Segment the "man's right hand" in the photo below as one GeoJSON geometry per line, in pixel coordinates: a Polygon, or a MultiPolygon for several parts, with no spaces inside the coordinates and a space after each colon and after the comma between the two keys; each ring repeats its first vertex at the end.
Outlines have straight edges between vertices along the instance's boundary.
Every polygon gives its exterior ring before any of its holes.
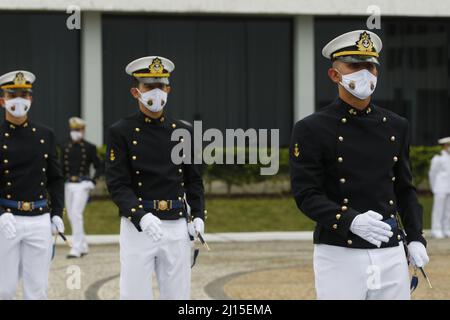
{"type": "Polygon", "coordinates": [[[16,226],[15,228],[16,221],[14,215],[11,213],[3,213],[0,217],[0,232],[4,235],[6,239],[13,239],[16,235],[16,226]]]}
{"type": "Polygon", "coordinates": [[[155,242],[160,240],[162,238],[163,234],[162,230],[160,226],[162,221],[151,213],[148,213],[142,217],[140,223],[141,228],[144,233],[155,241],[155,242]]]}
{"type": "Polygon", "coordinates": [[[362,214],[357,215],[352,222],[350,227],[350,231],[355,234],[378,247],[380,247],[382,242],[389,243],[389,239],[393,234],[391,226],[381,221],[383,219],[382,215],[374,211],[370,210],[362,214]]]}

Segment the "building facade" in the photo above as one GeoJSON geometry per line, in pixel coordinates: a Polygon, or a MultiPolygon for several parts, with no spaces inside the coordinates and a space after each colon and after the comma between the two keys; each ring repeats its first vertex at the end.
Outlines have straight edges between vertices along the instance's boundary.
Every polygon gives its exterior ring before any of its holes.
{"type": "Polygon", "coordinates": [[[172,79],[173,91],[169,97],[168,112],[186,121],[203,120],[203,128],[280,128],[280,145],[287,145],[294,122],[322,107],[335,98],[336,88],[327,77],[329,62],[321,56],[321,49],[325,43],[340,33],[356,29],[366,29],[367,8],[375,3],[381,11],[381,30],[374,30],[384,41],[378,85],[374,98],[375,102],[410,119],[413,144],[433,145],[439,137],[450,134],[450,2],[443,0],[433,1],[433,7],[422,1],[369,1],[241,0],[219,1],[183,0],[161,1],[129,0],[65,1],[34,0],[8,1],[0,0],[0,24],[5,30],[0,58],[0,73],[22,68],[36,73],[35,102],[31,110],[32,118],[53,127],[61,141],[67,137],[67,118],[76,115],[86,118],[88,125],[87,138],[98,144],[104,143],[104,133],[109,125],[135,110],[136,104],[129,92],[132,82],[124,70],[127,62],[145,55],[161,55],[172,59],[176,66],[172,79]],[[81,8],[81,30],[69,30],[65,22],[73,12],[65,12],[72,4],[81,8]]]}

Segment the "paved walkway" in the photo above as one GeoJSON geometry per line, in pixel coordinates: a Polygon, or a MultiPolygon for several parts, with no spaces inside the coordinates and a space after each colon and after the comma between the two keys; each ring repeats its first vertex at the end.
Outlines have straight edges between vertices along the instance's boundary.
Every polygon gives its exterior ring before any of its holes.
{"type": "MultiPolygon", "coordinates": [[[[312,267],[312,244],[310,240],[291,240],[300,234],[287,233],[275,236],[285,240],[268,240],[269,234],[263,233],[258,235],[254,234],[227,235],[217,236],[208,235],[211,252],[202,251],[193,272],[192,287],[192,299],[315,299],[312,267]]],[[[92,245],[90,254],[82,259],[74,260],[64,259],[69,250],[63,246],[58,246],[51,272],[49,299],[118,299],[119,249],[117,244],[92,245]],[[81,289],[70,289],[73,283],[71,276],[75,269],[81,272],[81,289]]],[[[431,262],[427,269],[435,289],[428,289],[424,280],[420,278],[418,290],[414,294],[414,298],[423,299],[450,299],[450,239],[429,241],[429,250],[431,262]]],[[[156,280],[153,285],[156,289],[156,280]]]]}

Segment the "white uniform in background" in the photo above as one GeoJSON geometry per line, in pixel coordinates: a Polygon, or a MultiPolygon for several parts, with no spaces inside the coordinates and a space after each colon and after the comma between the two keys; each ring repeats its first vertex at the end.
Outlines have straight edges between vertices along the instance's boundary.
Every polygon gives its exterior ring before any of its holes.
{"type": "Polygon", "coordinates": [[[72,182],[65,183],[65,204],[69,220],[71,224],[72,232],[72,246],[70,254],[76,257],[87,254],[89,250],[84,231],[83,213],[89,198],[90,191],[94,188],[94,184],[90,180],[77,183],[70,183],[72,182]]]}
{"type": "Polygon", "coordinates": [[[432,236],[436,238],[450,237],[450,155],[449,151],[443,150],[440,154],[433,157],[430,168],[429,175],[429,180],[432,191],[434,195],[434,199],[432,213],[432,236]]]}

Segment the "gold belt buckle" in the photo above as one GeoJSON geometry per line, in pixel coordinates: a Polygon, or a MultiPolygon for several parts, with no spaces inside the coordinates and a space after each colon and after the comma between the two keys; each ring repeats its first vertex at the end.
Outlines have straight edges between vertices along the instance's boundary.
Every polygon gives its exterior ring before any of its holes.
{"type": "Polygon", "coordinates": [[[76,176],[71,176],[71,181],[73,182],[77,182],[78,181],[78,177],[76,176]]]}
{"type": "Polygon", "coordinates": [[[20,210],[25,211],[32,211],[32,203],[30,202],[23,201],[21,205],[21,208],[19,208],[20,210]]]}
{"type": "Polygon", "coordinates": [[[168,202],[164,200],[159,200],[158,203],[158,210],[164,211],[168,209],[168,202]]]}

